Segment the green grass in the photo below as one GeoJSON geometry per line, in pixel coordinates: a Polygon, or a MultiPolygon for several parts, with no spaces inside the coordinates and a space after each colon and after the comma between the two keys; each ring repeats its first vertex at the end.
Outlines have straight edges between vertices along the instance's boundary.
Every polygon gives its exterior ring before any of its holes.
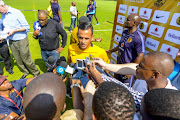
{"type": "MultiPolygon", "coordinates": [[[[96,26],[96,21],[97,20],[93,19],[93,24],[94,30],[100,30],[113,29],[113,25],[115,12],[116,6],[116,1],[108,1],[96,0],[97,4],[97,17],[100,24],[101,25],[96,26]]],[[[39,41],[32,38],[33,27],[33,22],[37,20],[37,11],[22,11],[26,18],[30,26],[30,33],[28,33],[29,43],[31,54],[34,61],[41,73],[41,74],[45,72],[45,65],[41,57],[39,43],[37,42],[39,41]]],[[[43,9],[45,10],[49,5],[49,0],[4,0],[4,2],[8,5],[17,9],[24,10],[34,10],[43,9]]],[[[69,9],[71,5],[72,0],[59,0],[59,3],[61,7],[62,13],[63,25],[65,30],[69,32],[70,22],[70,16],[69,9]]],[[[104,40],[100,43],[93,43],[103,48],[104,49],[109,49],[111,40],[112,31],[95,31],[94,34],[95,38],[100,37],[104,40]]],[[[4,71],[4,75],[7,75],[9,80],[15,80],[20,78],[23,74],[19,69],[15,60],[11,54],[12,61],[14,74],[13,75],[9,75],[8,71],[7,73],[4,67],[4,63],[1,63],[1,67],[2,66],[4,71]]],[[[85,11],[86,11],[87,5],[89,0],[73,0],[76,2],[76,6],[79,12],[81,12],[80,16],[84,15],[85,11]]],[[[67,53],[67,49],[69,45],[70,38],[70,34],[71,33],[67,32],[68,37],[67,40],[67,44],[62,53],[61,52],[61,56],[63,56],[67,57],[68,51],[67,53]]],[[[67,104],[67,108],[71,108],[72,104],[71,102],[71,104],[67,104]]],[[[28,75],[27,78],[33,77],[32,76],[32,75],[28,75]]]]}

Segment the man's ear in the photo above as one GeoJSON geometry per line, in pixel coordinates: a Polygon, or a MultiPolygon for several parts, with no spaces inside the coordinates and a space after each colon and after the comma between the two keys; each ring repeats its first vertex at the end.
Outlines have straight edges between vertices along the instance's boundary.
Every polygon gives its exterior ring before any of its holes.
{"type": "Polygon", "coordinates": [[[94,40],[94,35],[92,35],[91,42],[94,40]]]}
{"type": "Polygon", "coordinates": [[[159,77],[161,73],[156,71],[156,72],[153,73],[152,78],[158,78],[159,77]]]}
{"type": "Polygon", "coordinates": [[[63,107],[61,112],[64,112],[66,109],[66,103],[64,103],[63,107]]]}

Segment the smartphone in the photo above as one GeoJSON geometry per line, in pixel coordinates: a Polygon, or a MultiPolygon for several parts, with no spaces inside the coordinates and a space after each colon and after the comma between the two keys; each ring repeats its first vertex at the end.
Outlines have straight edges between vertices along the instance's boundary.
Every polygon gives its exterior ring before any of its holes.
{"type": "Polygon", "coordinates": [[[85,67],[84,63],[85,65],[84,60],[78,59],[76,59],[76,65],[77,69],[82,69],[80,70],[85,69],[85,67]]]}

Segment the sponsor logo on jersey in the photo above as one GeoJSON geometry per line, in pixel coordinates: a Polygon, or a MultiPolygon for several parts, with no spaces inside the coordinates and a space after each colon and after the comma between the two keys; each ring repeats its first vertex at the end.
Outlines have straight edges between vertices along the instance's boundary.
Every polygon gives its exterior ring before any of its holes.
{"type": "Polygon", "coordinates": [[[165,4],[166,0],[153,0],[154,4],[154,6],[159,7],[163,6],[165,4]]]}
{"type": "Polygon", "coordinates": [[[127,41],[128,43],[132,42],[132,38],[130,36],[127,41]]]}

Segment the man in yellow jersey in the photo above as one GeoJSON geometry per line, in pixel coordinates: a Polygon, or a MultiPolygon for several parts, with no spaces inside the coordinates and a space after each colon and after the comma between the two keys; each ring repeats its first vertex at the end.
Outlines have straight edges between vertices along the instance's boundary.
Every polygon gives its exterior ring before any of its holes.
{"type": "MultiPolygon", "coordinates": [[[[77,26],[73,29],[70,40],[70,44],[76,43],[80,43],[79,42],[77,35],[78,31],[78,26],[77,26]]],[[[83,23],[89,23],[89,18],[85,16],[82,16],[80,17],[78,23],[79,21],[79,25],[83,23]]],[[[100,37],[96,39],[93,38],[91,42],[97,41],[95,42],[101,42],[102,40],[102,38],[100,37]]]]}
{"type": "Polygon", "coordinates": [[[80,43],[72,44],[68,47],[68,63],[70,64],[71,62],[76,63],[76,59],[85,59],[85,57],[90,57],[90,53],[92,56],[93,57],[97,57],[102,58],[105,62],[109,63],[109,57],[108,59],[107,54],[105,50],[91,43],[91,42],[94,38],[93,31],[93,27],[91,23],[84,23],[80,24],[78,28],[78,33],[77,35],[79,42],[80,43]]]}
{"type": "Polygon", "coordinates": [[[52,0],[50,0],[50,4],[46,10],[48,14],[48,15],[50,18],[51,20],[53,17],[53,12],[52,14],[51,4],[55,2],[52,0]]]}

